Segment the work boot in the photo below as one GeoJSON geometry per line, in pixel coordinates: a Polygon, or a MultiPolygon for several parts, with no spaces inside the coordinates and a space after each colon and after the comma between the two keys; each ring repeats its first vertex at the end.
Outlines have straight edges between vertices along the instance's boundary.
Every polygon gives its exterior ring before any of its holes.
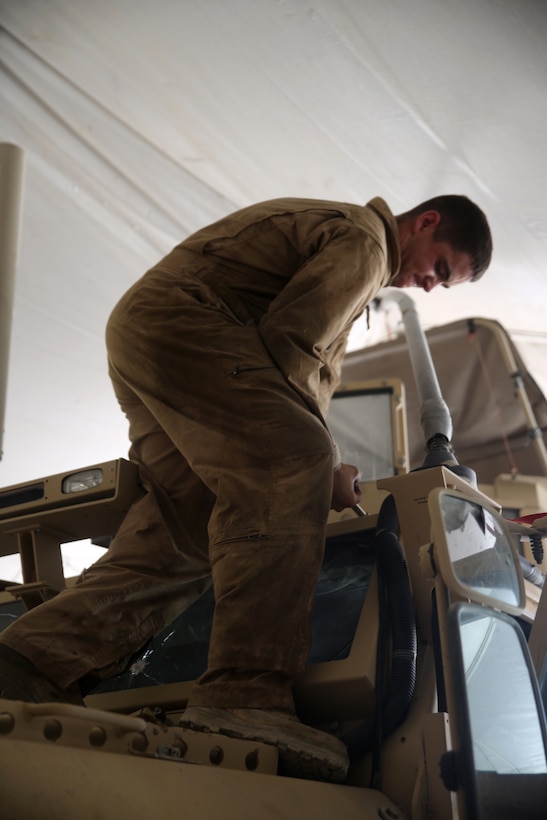
{"type": "Polygon", "coordinates": [[[0,698],[12,700],[18,700],[35,703],[54,702],[68,703],[81,706],[85,706],[77,683],[68,689],[64,689],[48,678],[33,664],[26,658],[6,645],[0,644],[0,698]]]}
{"type": "Polygon", "coordinates": [[[190,729],[263,743],[277,747],[279,754],[279,774],[295,777],[335,782],[343,782],[347,773],[349,761],[346,747],[340,740],[327,733],[316,730],[301,723],[295,715],[287,711],[249,708],[235,709],[207,707],[188,707],[181,717],[179,725],[190,729]]]}

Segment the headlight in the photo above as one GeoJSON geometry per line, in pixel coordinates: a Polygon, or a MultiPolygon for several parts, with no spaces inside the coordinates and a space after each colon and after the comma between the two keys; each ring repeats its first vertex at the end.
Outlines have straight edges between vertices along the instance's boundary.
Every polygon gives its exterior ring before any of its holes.
{"type": "Polygon", "coordinates": [[[101,468],[91,469],[72,474],[63,479],[62,488],[62,493],[75,493],[94,488],[103,483],[103,472],[101,468]]]}

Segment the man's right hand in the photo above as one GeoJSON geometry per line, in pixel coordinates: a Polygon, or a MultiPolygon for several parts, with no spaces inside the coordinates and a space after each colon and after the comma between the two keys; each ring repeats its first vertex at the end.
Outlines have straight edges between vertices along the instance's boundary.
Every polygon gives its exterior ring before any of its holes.
{"type": "Polygon", "coordinates": [[[356,466],[342,463],[340,467],[334,473],[333,490],[331,504],[331,508],[338,512],[346,508],[351,507],[359,503],[362,495],[357,483],[360,478],[360,472],[356,466]]]}

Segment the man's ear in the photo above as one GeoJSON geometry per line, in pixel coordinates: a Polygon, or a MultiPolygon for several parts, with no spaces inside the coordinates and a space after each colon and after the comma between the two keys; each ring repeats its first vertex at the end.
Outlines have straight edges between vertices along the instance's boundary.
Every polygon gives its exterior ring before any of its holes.
{"type": "Polygon", "coordinates": [[[414,232],[419,232],[425,230],[435,229],[441,220],[441,214],[436,210],[428,210],[416,215],[414,223],[414,232]]]}

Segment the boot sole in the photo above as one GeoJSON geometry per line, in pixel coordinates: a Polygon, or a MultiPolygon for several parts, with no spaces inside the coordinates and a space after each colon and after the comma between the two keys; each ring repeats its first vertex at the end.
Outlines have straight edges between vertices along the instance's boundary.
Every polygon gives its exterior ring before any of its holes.
{"type": "MultiPolygon", "coordinates": [[[[322,749],[315,745],[310,744],[296,734],[291,737],[290,729],[282,726],[255,726],[221,709],[198,707],[190,707],[180,720],[179,725],[198,731],[258,742],[277,747],[279,754],[279,774],[295,777],[341,783],[345,780],[348,767],[348,759],[345,749],[335,750],[322,749]]],[[[333,737],[333,741],[342,744],[333,737]]]]}

